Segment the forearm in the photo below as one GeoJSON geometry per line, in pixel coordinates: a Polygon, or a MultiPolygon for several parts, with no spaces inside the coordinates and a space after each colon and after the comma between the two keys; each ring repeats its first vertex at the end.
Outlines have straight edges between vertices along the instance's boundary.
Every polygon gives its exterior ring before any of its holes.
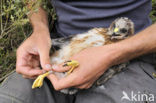
{"type": "Polygon", "coordinates": [[[153,24],[153,25],[144,30],[136,35],[130,38],[114,44],[112,44],[110,45],[114,48],[114,52],[113,50],[112,55],[115,57],[112,57],[112,59],[114,63],[114,64],[118,64],[129,60],[144,54],[155,52],[156,52],[156,24],[153,24]]]}
{"type": "Polygon", "coordinates": [[[49,32],[49,29],[47,16],[46,12],[40,7],[38,11],[38,12],[33,13],[31,16],[29,16],[30,21],[33,27],[34,32],[35,31],[42,30],[49,32]]]}
{"type": "MultiPolygon", "coordinates": [[[[37,11],[38,12],[34,12],[29,6],[28,4],[28,7],[30,11],[29,15],[28,16],[33,28],[34,33],[35,32],[42,31],[46,32],[44,34],[45,37],[46,35],[49,36],[49,30],[48,19],[46,11],[40,6],[37,11]]],[[[36,0],[32,0],[32,2],[38,2],[36,0]]]]}

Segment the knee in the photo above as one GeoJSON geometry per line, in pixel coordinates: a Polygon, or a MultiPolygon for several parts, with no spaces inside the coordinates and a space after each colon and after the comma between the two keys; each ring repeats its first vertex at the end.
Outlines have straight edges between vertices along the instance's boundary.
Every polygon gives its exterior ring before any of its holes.
{"type": "Polygon", "coordinates": [[[11,75],[5,80],[3,82],[0,86],[0,96],[1,100],[3,97],[3,100],[8,100],[6,101],[13,99],[17,101],[18,100],[22,100],[24,101],[31,96],[32,92],[31,86],[33,81],[28,79],[25,79],[20,75],[16,73],[14,73],[11,75]],[[11,98],[11,99],[8,98],[12,97],[11,98]],[[18,98],[20,99],[17,99],[18,98]]]}

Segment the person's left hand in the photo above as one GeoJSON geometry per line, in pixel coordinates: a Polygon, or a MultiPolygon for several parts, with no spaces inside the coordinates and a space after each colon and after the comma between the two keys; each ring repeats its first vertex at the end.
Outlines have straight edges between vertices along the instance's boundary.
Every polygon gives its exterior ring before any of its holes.
{"type": "MultiPolygon", "coordinates": [[[[65,88],[74,87],[81,89],[85,89],[90,88],[95,81],[106,71],[106,69],[113,65],[112,64],[112,63],[114,55],[113,54],[115,50],[112,50],[112,48],[113,47],[105,45],[107,46],[95,47],[86,49],[79,53],[75,55],[71,58],[71,60],[75,60],[79,62],[79,67],[75,68],[73,72],[69,75],[63,78],[59,78],[57,77],[53,74],[49,75],[48,78],[52,83],[54,87],[56,90],[60,90],[65,88]]],[[[59,72],[64,72],[69,70],[70,69],[66,67],[62,67],[62,63],[60,66],[56,65],[52,67],[54,71],[59,72]]]]}

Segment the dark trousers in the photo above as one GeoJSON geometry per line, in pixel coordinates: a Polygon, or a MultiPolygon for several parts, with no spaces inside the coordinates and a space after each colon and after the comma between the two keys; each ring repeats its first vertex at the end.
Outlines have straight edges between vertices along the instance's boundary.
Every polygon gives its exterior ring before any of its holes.
{"type": "Polygon", "coordinates": [[[91,88],[87,90],[82,90],[75,95],[65,95],[59,92],[54,90],[51,84],[48,80],[44,81],[44,85],[41,88],[32,90],[31,88],[33,81],[33,80],[26,79],[22,78],[22,76],[16,73],[14,73],[7,78],[2,84],[0,87],[0,103],[156,103],[156,78],[151,74],[156,72],[152,63],[154,59],[153,58],[149,58],[149,56],[147,56],[140,59],[134,60],[129,64],[128,69],[116,75],[111,79],[103,85],[96,88],[91,88]],[[150,102],[144,102],[145,100],[147,101],[148,100],[150,102]]]}

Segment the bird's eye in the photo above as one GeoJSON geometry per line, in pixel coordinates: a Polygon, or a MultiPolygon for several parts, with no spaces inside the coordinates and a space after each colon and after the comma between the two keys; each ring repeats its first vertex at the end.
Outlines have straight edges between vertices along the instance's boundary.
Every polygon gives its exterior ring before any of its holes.
{"type": "Polygon", "coordinates": [[[127,31],[128,30],[124,28],[120,30],[122,33],[126,33],[127,31]]]}

